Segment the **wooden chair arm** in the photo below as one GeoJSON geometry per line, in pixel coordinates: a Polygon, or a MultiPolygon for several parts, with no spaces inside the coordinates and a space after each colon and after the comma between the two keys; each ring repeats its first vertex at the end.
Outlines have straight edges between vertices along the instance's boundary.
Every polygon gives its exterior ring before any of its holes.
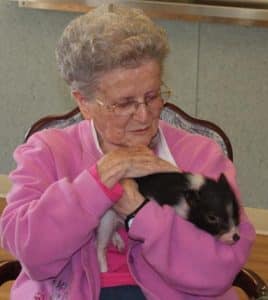
{"type": "Polygon", "coordinates": [[[243,268],[236,277],[234,281],[233,285],[240,288],[247,294],[250,299],[257,299],[261,300],[262,299],[266,299],[268,300],[268,287],[267,285],[261,277],[253,271],[249,269],[245,268],[243,268]]]}
{"type": "Polygon", "coordinates": [[[19,262],[19,261],[14,260],[10,261],[4,260],[5,261],[0,261],[0,286],[4,283],[11,280],[15,280],[19,274],[21,270],[21,266],[19,262]]]}

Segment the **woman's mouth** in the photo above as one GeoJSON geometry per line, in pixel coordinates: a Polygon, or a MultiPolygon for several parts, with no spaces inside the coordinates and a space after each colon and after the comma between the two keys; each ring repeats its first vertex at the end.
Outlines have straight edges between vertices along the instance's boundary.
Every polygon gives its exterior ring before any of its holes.
{"type": "Polygon", "coordinates": [[[145,132],[149,130],[148,129],[151,127],[147,127],[143,128],[135,129],[131,130],[132,133],[135,133],[140,134],[145,132]]]}

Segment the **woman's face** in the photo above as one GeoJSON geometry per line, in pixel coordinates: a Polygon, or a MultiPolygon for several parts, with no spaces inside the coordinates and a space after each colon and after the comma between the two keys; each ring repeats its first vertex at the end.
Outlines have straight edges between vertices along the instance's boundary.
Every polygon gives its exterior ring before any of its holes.
{"type": "MultiPolygon", "coordinates": [[[[112,111],[94,101],[91,100],[82,104],[87,106],[82,109],[84,118],[89,119],[93,119],[98,134],[100,145],[105,153],[115,148],[120,147],[140,145],[149,145],[152,139],[157,134],[159,118],[161,110],[161,104],[155,111],[150,111],[146,105],[140,104],[135,113],[125,116],[117,115],[112,111]]],[[[135,68],[127,69],[123,68],[119,68],[111,71],[102,76],[99,82],[98,91],[96,97],[104,103],[108,105],[112,105],[135,99],[135,101],[142,102],[147,95],[151,93],[157,93],[161,85],[161,73],[159,64],[154,60],[150,60],[135,68]]],[[[80,109],[82,108],[80,103],[80,109]]]]}

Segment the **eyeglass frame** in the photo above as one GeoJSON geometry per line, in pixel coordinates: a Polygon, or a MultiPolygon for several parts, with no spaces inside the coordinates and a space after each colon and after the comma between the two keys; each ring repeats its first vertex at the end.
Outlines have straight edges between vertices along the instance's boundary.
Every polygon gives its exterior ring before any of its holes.
{"type": "MultiPolygon", "coordinates": [[[[135,110],[131,113],[125,115],[123,114],[118,114],[114,111],[117,107],[121,107],[119,103],[112,104],[108,104],[97,98],[95,99],[96,103],[105,108],[109,111],[114,113],[118,116],[129,116],[135,114],[138,109],[139,105],[144,104],[147,108],[150,101],[146,102],[146,98],[144,96],[143,101],[144,102],[133,101],[134,104],[135,102],[135,110]]],[[[167,89],[165,92],[168,93],[168,97],[169,99],[173,91],[164,83],[163,83],[160,85],[167,89]]],[[[160,86],[160,91],[157,93],[160,97],[163,102],[162,108],[167,101],[168,100],[162,99],[164,98],[160,95],[164,92],[161,92],[161,88],[160,86]]],[[[156,100],[155,98],[154,100],[156,100]]]]}

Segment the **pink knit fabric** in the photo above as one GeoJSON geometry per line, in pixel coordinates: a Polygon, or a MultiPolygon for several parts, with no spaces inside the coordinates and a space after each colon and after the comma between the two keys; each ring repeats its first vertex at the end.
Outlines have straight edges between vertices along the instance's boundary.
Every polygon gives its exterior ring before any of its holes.
{"type": "Polygon", "coordinates": [[[122,184],[117,183],[111,188],[109,188],[101,182],[98,171],[97,166],[97,164],[94,164],[93,166],[89,168],[89,171],[90,173],[94,178],[95,179],[102,189],[112,202],[117,202],[122,196],[124,191],[122,186],[120,185],[122,184]]]}

